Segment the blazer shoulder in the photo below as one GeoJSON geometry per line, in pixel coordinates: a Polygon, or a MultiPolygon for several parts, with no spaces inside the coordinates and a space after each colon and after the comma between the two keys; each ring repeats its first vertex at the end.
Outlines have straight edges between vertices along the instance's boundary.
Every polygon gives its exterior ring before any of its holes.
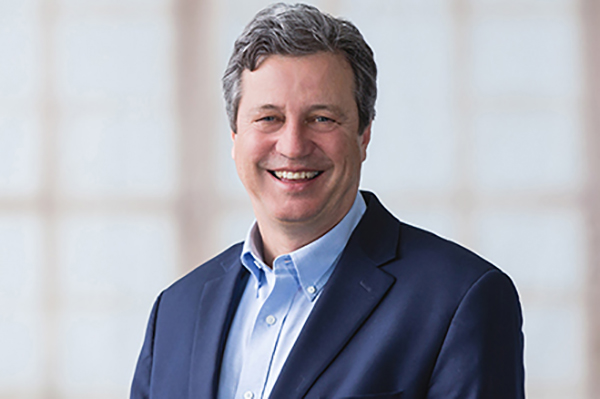
{"type": "Polygon", "coordinates": [[[454,279],[458,278],[477,279],[490,270],[499,270],[488,261],[467,248],[433,233],[400,221],[381,204],[374,194],[367,192],[362,192],[369,207],[357,229],[356,242],[387,271],[398,277],[399,273],[411,273],[433,279],[450,277],[454,279]]]}
{"type": "Polygon", "coordinates": [[[404,257],[423,257],[440,261],[470,265],[487,270],[495,267],[492,263],[470,249],[449,239],[443,238],[432,232],[401,222],[400,223],[400,234],[401,238],[400,253],[404,257]]]}
{"type": "Polygon", "coordinates": [[[243,242],[234,244],[219,254],[195,268],[174,282],[162,292],[168,295],[181,291],[185,292],[191,289],[196,289],[208,281],[219,277],[228,272],[232,271],[236,265],[240,264],[239,260],[243,242]]]}
{"type": "Polygon", "coordinates": [[[396,261],[386,266],[385,270],[397,277],[408,278],[414,282],[418,281],[438,292],[447,292],[464,293],[478,281],[486,275],[490,274],[494,275],[499,274],[504,276],[498,280],[513,286],[511,279],[499,268],[473,251],[461,245],[425,230],[400,222],[400,232],[399,255],[396,261]]]}

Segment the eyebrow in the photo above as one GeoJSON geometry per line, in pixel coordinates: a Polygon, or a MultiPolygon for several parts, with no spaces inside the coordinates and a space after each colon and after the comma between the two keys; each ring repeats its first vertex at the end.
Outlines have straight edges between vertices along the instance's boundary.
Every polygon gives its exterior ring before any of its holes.
{"type": "Polygon", "coordinates": [[[310,106],[308,111],[311,112],[322,110],[325,110],[333,112],[342,117],[346,116],[345,112],[339,107],[335,105],[327,104],[316,104],[312,106],[310,106]]]}
{"type": "Polygon", "coordinates": [[[271,104],[264,104],[266,105],[259,106],[251,110],[251,112],[255,113],[267,110],[275,110],[280,111],[281,109],[281,108],[275,105],[271,104]]]}
{"type": "MultiPolygon", "coordinates": [[[[330,111],[336,114],[341,118],[346,118],[346,114],[341,107],[335,105],[329,104],[315,104],[308,108],[307,112],[313,112],[323,110],[330,111]]],[[[282,108],[273,104],[265,104],[255,108],[250,112],[257,113],[265,111],[276,110],[274,111],[282,112],[282,108]]]]}

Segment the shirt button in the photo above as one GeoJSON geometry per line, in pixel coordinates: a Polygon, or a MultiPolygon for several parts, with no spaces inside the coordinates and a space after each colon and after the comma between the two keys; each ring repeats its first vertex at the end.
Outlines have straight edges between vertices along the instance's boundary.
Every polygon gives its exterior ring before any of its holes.
{"type": "Polygon", "coordinates": [[[272,325],[275,324],[276,320],[276,318],[272,315],[270,315],[266,317],[266,320],[265,320],[268,325],[272,325]]]}
{"type": "Polygon", "coordinates": [[[314,286],[310,286],[307,288],[307,292],[310,294],[314,294],[316,291],[316,287],[314,286]]]}
{"type": "Polygon", "coordinates": [[[248,391],[246,392],[245,392],[243,396],[244,396],[244,399],[252,399],[254,396],[253,392],[249,391],[248,391]]]}

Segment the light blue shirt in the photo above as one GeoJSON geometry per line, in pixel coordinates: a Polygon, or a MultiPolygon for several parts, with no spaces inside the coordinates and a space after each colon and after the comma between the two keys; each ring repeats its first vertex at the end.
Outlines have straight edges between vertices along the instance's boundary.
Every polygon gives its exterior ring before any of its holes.
{"type": "Polygon", "coordinates": [[[241,253],[241,261],[251,274],[235,315],[226,344],[219,382],[218,399],[257,399],[268,398],[286,359],[326,283],[331,275],[350,236],[366,210],[366,206],[361,194],[357,193],[353,206],[341,222],[322,237],[291,253],[278,256],[274,261],[272,269],[265,265],[262,259],[262,243],[256,222],[251,227],[241,253]]]}

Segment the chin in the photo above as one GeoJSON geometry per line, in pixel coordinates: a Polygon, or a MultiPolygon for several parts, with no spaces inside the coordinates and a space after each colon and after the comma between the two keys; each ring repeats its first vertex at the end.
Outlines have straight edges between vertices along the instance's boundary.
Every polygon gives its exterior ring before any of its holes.
{"type": "Polygon", "coordinates": [[[310,221],[316,219],[319,213],[318,209],[311,208],[309,209],[295,209],[283,210],[280,212],[278,212],[273,215],[275,219],[283,223],[295,224],[300,223],[310,223],[310,221]]]}
{"type": "Polygon", "coordinates": [[[292,224],[308,223],[315,218],[315,213],[311,213],[305,212],[307,213],[286,213],[275,215],[275,219],[283,223],[292,224]]]}

